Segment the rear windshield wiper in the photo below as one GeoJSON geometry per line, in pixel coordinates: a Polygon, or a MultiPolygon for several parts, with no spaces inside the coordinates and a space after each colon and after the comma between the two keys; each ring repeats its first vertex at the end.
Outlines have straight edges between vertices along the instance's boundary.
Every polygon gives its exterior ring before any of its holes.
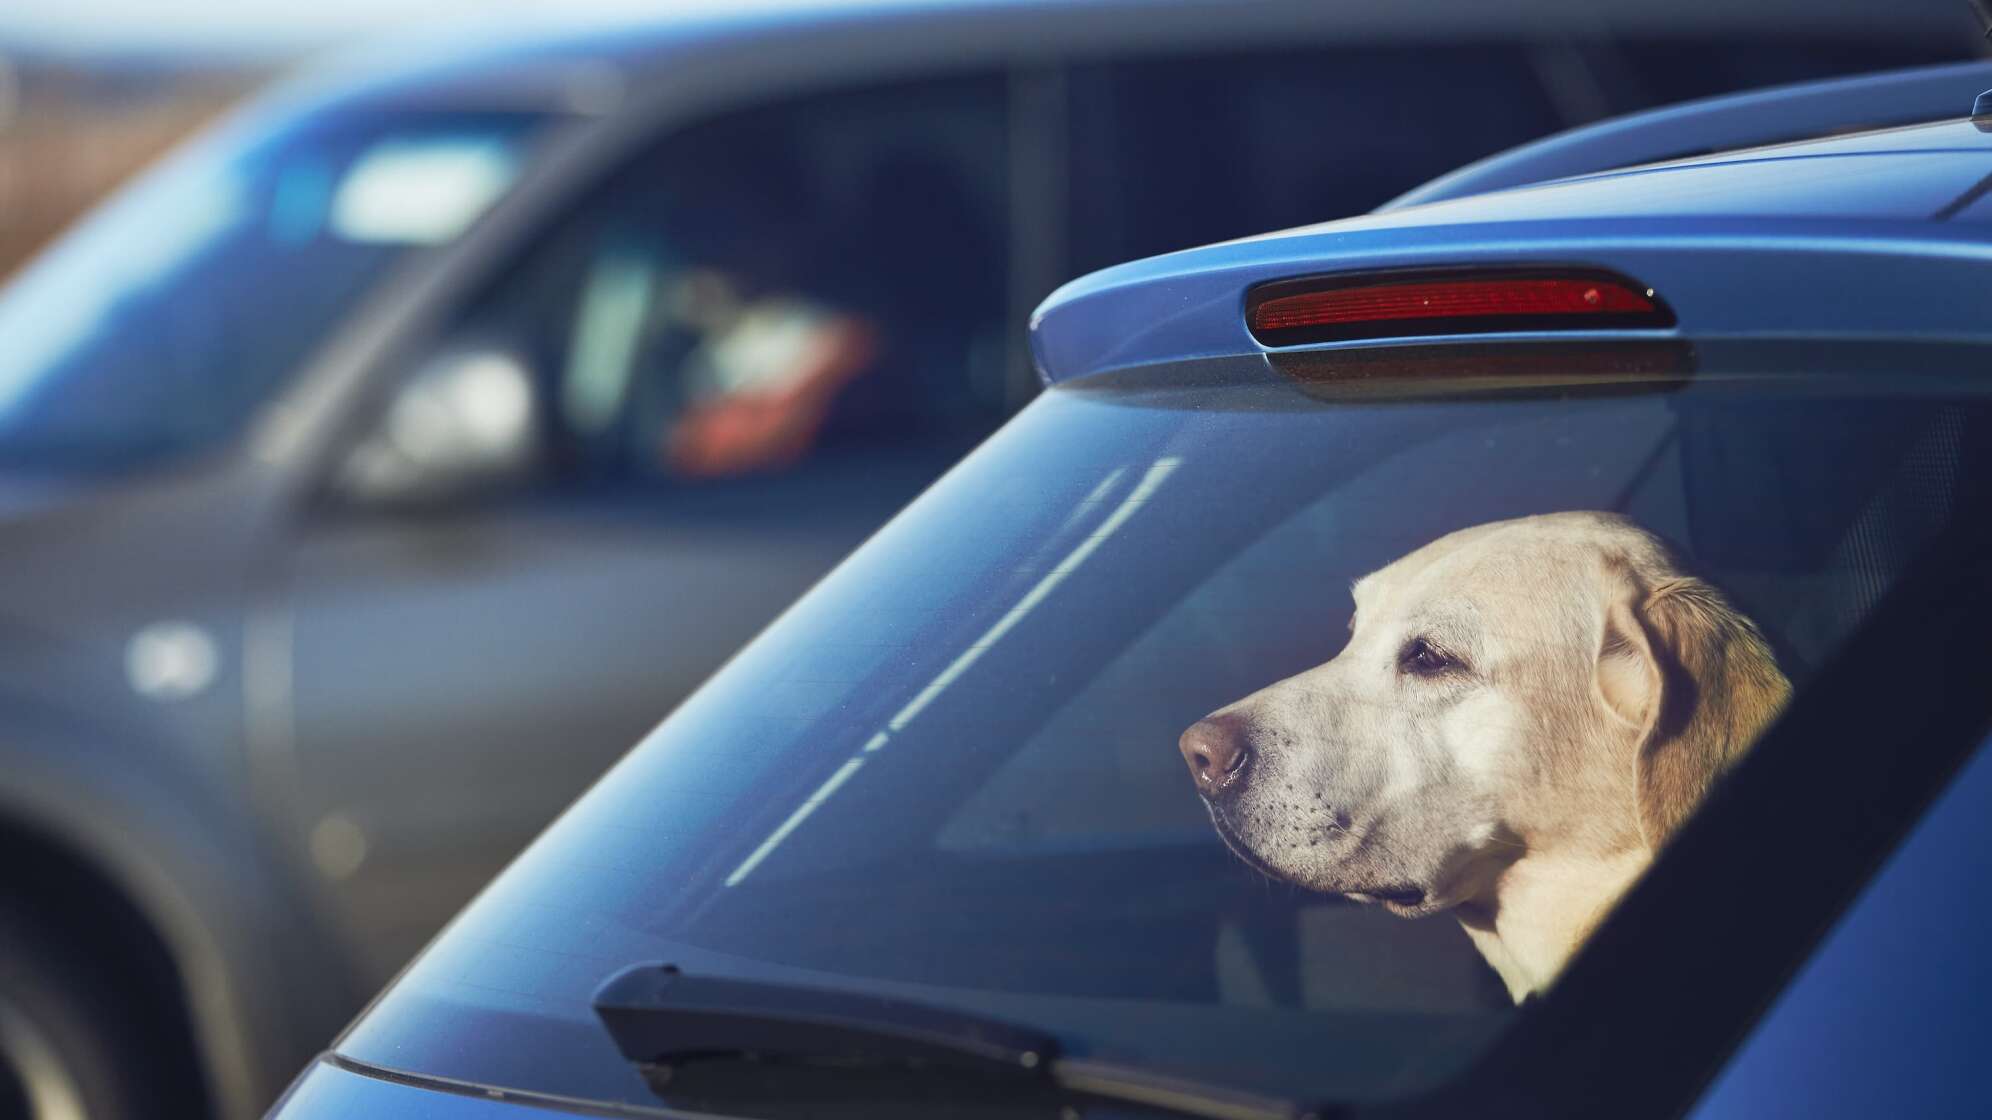
{"type": "Polygon", "coordinates": [[[962,1104],[984,1105],[993,1113],[1063,1115],[1075,1097],[1101,1098],[1219,1120],[1318,1120],[1324,1112],[1294,1102],[1162,1075],[1143,1069],[1062,1056],[1058,1039],[1047,1032],[967,1013],[870,993],[688,974],[672,964],[645,964],[616,973],[597,992],[593,1007],[618,1047],[660,1098],[675,1106],[727,1107],[749,1102],[776,1109],[797,1104],[809,1115],[835,1115],[844,1104],[851,1115],[865,1115],[896,1104],[922,1111],[945,1102],[959,1114],[962,1104]]]}

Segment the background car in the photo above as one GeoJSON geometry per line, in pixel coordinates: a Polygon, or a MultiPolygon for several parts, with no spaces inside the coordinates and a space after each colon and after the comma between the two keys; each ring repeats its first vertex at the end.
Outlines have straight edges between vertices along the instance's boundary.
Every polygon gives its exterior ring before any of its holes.
{"type": "MultiPolygon", "coordinates": [[[[507,870],[297,1083],[279,1117],[657,1109],[731,1115],[1027,1114],[1265,1116],[1975,1115],[1986,964],[1970,933],[1985,911],[1985,654],[1988,485],[1985,290],[1987,129],[1952,120],[1584,175],[1155,257],[1067,284],[1033,315],[1034,350],[1050,388],[871,540],[693,696],[507,870]],[[1177,733],[1236,698],[1324,661],[1349,639],[1352,580],[1466,525],[1568,511],[1605,511],[1657,533],[1761,630],[1796,689],[1775,724],[1684,824],[1554,984],[1515,1007],[1452,919],[1410,920],[1268,878],[1226,852],[1182,770],[1177,733]]],[[[1846,122],[1859,83],[1821,93],[1808,124],[1823,134],[1846,122]]],[[[1784,117],[1749,99],[1765,132],[1794,124],[1806,101],[1787,95],[1784,117]]],[[[1962,112],[1985,73],[1939,72],[1962,112]]],[[[1605,639],[1573,648],[1588,703],[1590,660],[1616,655],[1605,639]]],[[[1408,671],[1368,702],[1387,710],[1413,687],[1408,671]]],[[[1541,734],[1520,710],[1461,710],[1541,734]]],[[[1648,120],[1661,137],[1699,111],[1648,120]]],[[[1288,812],[1317,792],[1296,774],[1288,812]]],[[[1632,782],[1584,794],[1633,801],[1632,782]]]]}
{"type": "Polygon", "coordinates": [[[1971,55],[1978,47],[1967,17],[1942,3],[1876,16],[1863,4],[1732,6],[1410,4],[1328,17],[1314,4],[1014,4],[827,9],[403,43],[290,85],[176,155],[57,245],[0,297],[0,456],[10,483],[0,567],[0,657],[7,662],[0,782],[0,958],[34,963],[4,980],[21,1029],[0,1034],[16,1082],[71,1084],[96,1116],[129,1114],[147,1099],[247,1115],[526,840],[721,661],[922,486],[1037,391],[1021,329],[1029,309],[1064,277],[1125,258],[1370,208],[1432,174],[1516,142],[1612,112],[1769,81],[1971,55]]]}

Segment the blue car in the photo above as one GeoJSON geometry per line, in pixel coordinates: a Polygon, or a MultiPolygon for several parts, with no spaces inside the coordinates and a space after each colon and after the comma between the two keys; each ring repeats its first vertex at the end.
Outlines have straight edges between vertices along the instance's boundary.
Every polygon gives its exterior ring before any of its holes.
{"type": "Polygon", "coordinates": [[[723,1115],[728,1116],[1979,1116],[1992,876],[1987,550],[1992,544],[1991,124],[1954,71],[1718,102],[1573,134],[1478,165],[1370,216],[1161,256],[1092,274],[1051,295],[1030,322],[1044,393],[902,513],[683,705],[480,896],[292,1088],[277,1116],[723,1115]],[[1692,138],[1741,146],[1788,128],[1831,138],[1635,166],[1692,138]],[[1849,133],[1847,126],[1912,102],[1937,123],[1849,133]]]}
{"type": "Polygon", "coordinates": [[[304,1062],[575,798],[755,634],[1039,390],[1024,323],[1063,280],[1120,261],[1371,208],[1445,170],[1582,122],[1753,86],[1971,58],[1983,45],[1957,0],[1760,0],[1754,3],[1534,0],[1526,7],[1436,0],[1349,7],[1306,0],[803,0],[484,23],[331,63],[262,96],[135,182],[0,290],[0,965],[0,1117],[261,1116],[304,1062]]]}

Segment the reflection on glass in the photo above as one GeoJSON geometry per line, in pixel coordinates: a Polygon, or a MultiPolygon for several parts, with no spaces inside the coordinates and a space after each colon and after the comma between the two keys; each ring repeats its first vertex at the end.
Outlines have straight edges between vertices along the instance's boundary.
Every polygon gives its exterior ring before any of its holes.
{"type": "Polygon", "coordinates": [[[239,124],[204,139],[143,178],[42,256],[0,296],[0,464],[17,469],[72,471],[114,469],[210,448],[233,434],[389,268],[412,250],[453,240],[493,203],[514,179],[537,119],[521,114],[465,114],[355,110],[239,124]]]}
{"type": "MultiPolygon", "coordinates": [[[[887,746],[895,733],[904,730],[923,710],[1042,602],[1127,521],[1154,493],[1181,462],[1172,456],[1153,463],[1125,499],[1119,502],[1094,532],[1083,538],[996,621],[886,721],[885,727],[867,738],[859,752],[838,769],[787,818],[723,881],[728,888],[738,885],[825,800],[854,775],[866,756],[887,746]]],[[[1073,512],[1074,518],[1100,503],[1125,468],[1115,468],[1073,512]]]]}
{"type": "Polygon", "coordinates": [[[160,176],[147,191],[125,196],[42,259],[0,306],[0,415],[15,412],[53,363],[84,345],[93,333],[103,329],[122,295],[158,288],[224,231],[244,221],[247,202],[242,182],[210,163],[195,161],[177,173],[160,176]]]}
{"type": "Polygon", "coordinates": [[[1947,517],[1988,415],[1976,351],[1835,348],[1836,373],[1817,349],[1706,345],[1701,375],[1662,392],[1377,402],[1324,401],[1248,362],[1229,385],[1052,390],[881,533],[687,703],[484,895],[341,1045],[347,1054],[477,1082],[599,1098],[614,1085],[635,1105],[651,1099],[603,1038],[588,1001],[603,979],[636,961],[672,960],[690,971],[884,992],[1055,1030],[1067,1051],[1308,1099],[1364,1099],[1414,1090],[1452,1075],[1504,1027],[1516,995],[1542,987],[1597,917],[1778,707],[1785,677],[1798,692],[1947,517]],[[470,1018],[535,1038],[532,1055],[472,1053],[432,1043],[470,1018]],[[1210,742],[1205,800],[1182,738],[1215,712],[1236,716],[1233,743],[1210,742]]]}
{"type": "Polygon", "coordinates": [[[456,238],[504,191],[516,173],[516,152],[502,139],[485,136],[445,136],[396,138],[377,143],[360,156],[347,172],[332,199],[329,220],[334,235],[355,242],[397,242],[438,245],[456,238]]]}

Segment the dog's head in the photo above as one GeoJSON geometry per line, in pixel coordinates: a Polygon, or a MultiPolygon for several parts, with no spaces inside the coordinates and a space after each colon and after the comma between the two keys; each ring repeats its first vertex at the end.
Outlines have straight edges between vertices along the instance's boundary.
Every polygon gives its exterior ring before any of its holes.
{"type": "Polygon", "coordinates": [[[1776,712],[1789,690],[1758,630],[1707,585],[1684,574],[1658,539],[1614,514],[1564,513],[1486,524],[1450,534],[1357,581],[1350,640],[1334,659],[1222,708],[1185,731],[1179,745],[1218,830],[1233,850],[1261,870],[1304,886],[1384,904],[1406,916],[1435,912],[1479,896],[1503,867],[1527,851],[1556,849],[1603,854],[1658,847],[1776,712]]]}

